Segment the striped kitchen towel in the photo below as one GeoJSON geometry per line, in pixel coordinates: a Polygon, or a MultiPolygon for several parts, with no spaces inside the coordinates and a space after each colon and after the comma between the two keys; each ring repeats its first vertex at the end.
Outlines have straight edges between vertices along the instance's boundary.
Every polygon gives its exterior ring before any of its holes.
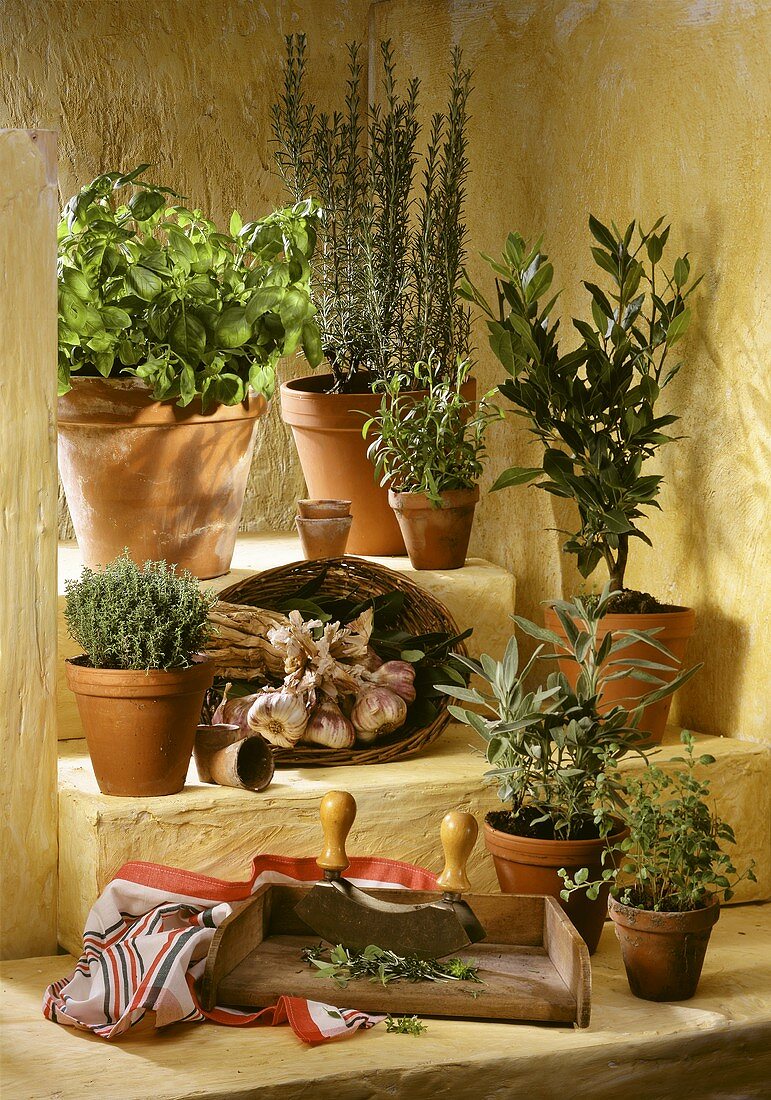
{"type": "MultiPolygon", "coordinates": [[[[379,1022],[384,1018],[286,995],[276,1004],[253,1013],[218,1007],[207,1013],[199,1005],[195,982],[202,976],[209,945],[215,930],[232,911],[232,903],[243,900],[265,883],[311,883],[319,877],[315,859],[259,856],[253,860],[251,877],[247,882],[235,883],[135,860],[124,865],[102,893],[89,914],[83,939],[83,951],[73,974],[50,985],[43,997],[43,1013],[48,1019],[111,1039],[118,1039],[150,1011],[155,1012],[155,1026],[162,1027],[178,1022],[211,1020],[231,1026],[274,1025],[288,1022],[298,1037],[309,1044],[345,1037],[379,1022]]],[[[397,861],[353,857],[347,874],[360,887],[435,889],[436,877],[424,869],[397,861]]]]}

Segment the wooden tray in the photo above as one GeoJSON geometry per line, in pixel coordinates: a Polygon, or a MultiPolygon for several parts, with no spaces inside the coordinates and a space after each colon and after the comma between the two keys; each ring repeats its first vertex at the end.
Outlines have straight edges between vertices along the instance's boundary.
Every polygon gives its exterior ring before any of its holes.
{"type": "MultiPolygon", "coordinates": [[[[468,895],[466,899],[487,931],[487,938],[457,955],[478,964],[483,983],[394,983],[387,985],[359,979],[340,989],[334,981],[321,977],[300,958],[302,949],[319,942],[319,938],[293,913],[294,907],[309,887],[265,884],[216,930],[208,953],[200,998],[206,1011],[218,1004],[245,1007],[264,1007],[274,1004],[282,994],[370,1012],[500,1020],[520,1020],[573,1024],[582,1029],[590,1024],[591,972],[587,947],[558,904],[551,897],[516,895],[468,895]]],[[[436,893],[387,889],[367,891],[376,898],[413,904],[436,899],[436,893]]]]}

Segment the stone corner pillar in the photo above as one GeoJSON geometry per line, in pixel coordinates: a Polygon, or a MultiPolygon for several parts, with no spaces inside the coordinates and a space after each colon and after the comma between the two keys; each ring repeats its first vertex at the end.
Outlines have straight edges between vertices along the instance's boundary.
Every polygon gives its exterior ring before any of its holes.
{"type": "Polygon", "coordinates": [[[57,943],[57,781],[55,692],[56,686],[57,534],[56,411],[57,313],[56,263],[57,183],[56,134],[50,131],[0,130],[0,958],[17,958],[55,954],[57,943]]]}

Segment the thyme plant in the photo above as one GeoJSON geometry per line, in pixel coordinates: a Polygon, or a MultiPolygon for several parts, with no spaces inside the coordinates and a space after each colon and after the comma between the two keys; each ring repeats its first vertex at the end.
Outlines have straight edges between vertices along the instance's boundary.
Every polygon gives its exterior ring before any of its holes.
{"type": "Polygon", "coordinates": [[[448,491],[473,488],[481,475],[485,456],[485,432],[491,422],[501,418],[502,414],[496,406],[484,399],[476,408],[462,397],[461,388],[470,374],[470,361],[461,362],[453,379],[436,377],[431,356],[427,362],[417,362],[410,376],[396,374],[377,382],[375,388],[383,393],[380,408],[363,426],[363,436],[373,438],[367,450],[381,485],[390,485],[395,491],[425,494],[435,507],[441,506],[442,494],[448,491]],[[425,389],[422,396],[405,396],[404,390],[425,389]]]}
{"type": "Polygon", "coordinates": [[[208,614],[217,597],[213,590],[201,590],[197,580],[187,570],[180,573],[164,561],[146,562],[141,568],[131,560],[127,550],[99,572],[84,567],[79,579],[66,582],[65,619],[70,636],[81,646],[93,668],[136,670],[164,670],[187,667],[195,655],[204,649],[211,632],[208,614]]]}
{"type": "Polygon", "coordinates": [[[458,658],[487,688],[445,686],[445,693],[474,707],[449,706],[451,714],[481,735],[490,769],[485,776],[498,784],[499,798],[510,808],[500,822],[505,831],[549,839],[572,840],[608,835],[617,823],[613,812],[622,805],[621,784],[615,764],[630,753],[644,754],[639,746],[644,736],[637,728],[644,707],[670,694],[689,679],[700,666],[680,672],[669,684],[659,675],[677,668],[677,660],[651,633],[632,630],[610,632],[600,641],[597,629],[614,594],[607,586],[598,600],[559,601],[553,604],[565,633],[565,638],[522,617],[511,616],[520,629],[541,643],[521,670],[516,635],[511,636],[501,663],[484,654],[480,659],[458,658]],[[600,698],[605,683],[629,675],[630,663],[634,665],[633,675],[655,685],[632,711],[618,704],[607,710],[601,709],[600,698]],[[570,659],[580,670],[574,690],[562,672],[552,672],[536,690],[526,689],[527,677],[535,663],[559,659],[570,659]],[[642,638],[662,654],[662,661],[634,660],[622,655],[624,650],[642,638]],[[543,651],[547,644],[554,652],[543,651]]]}
{"type": "Polygon", "coordinates": [[[544,448],[540,466],[508,468],[498,479],[493,489],[530,482],[556,496],[574,500],[578,508],[579,528],[569,536],[562,549],[576,555],[580,574],[587,578],[603,559],[613,588],[622,591],[631,538],[651,542],[637,524],[648,508],[657,507],[662,475],[643,472],[644,463],[675,438],[666,431],[680,418],[656,410],[659,399],[682,365],[671,361],[670,352],[686,332],[692,315],[687,301],[702,278],[691,280],[688,255],[677,258],[670,272],[660,266],[671,228],[660,219],[646,233],[632,221],[622,233],[613,222],[610,229],[590,214],[589,229],[597,244],[590,251],[607,284],[604,290],[595,282],[583,282],[590,296],[591,320],[572,319],[581,343],[567,352],[559,345],[559,320],[551,320],[556,297],[548,297],[554,271],[539,241],[530,246],[518,233],[509,234],[501,262],[485,257],[496,276],[497,302],[493,308],[476,287],[466,280],[459,293],[479,305],[487,319],[490,345],[510,376],[499,388],[544,448]]]}
{"type": "Polygon", "coordinates": [[[319,110],[306,91],[307,47],[305,34],[287,37],[283,88],[271,114],[278,169],[295,203],[313,195],[324,211],[314,262],[314,293],[323,351],[335,378],[335,389],[352,392],[367,389],[360,372],[374,371],[382,378],[433,355],[432,366],[443,377],[451,377],[458,359],[468,355],[470,325],[469,310],[457,295],[465,259],[466,228],[464,221],[465,188],[468,169],[467,129],[471,71],[463,68],[460,49],[452,51],[448,107],[431,118],[425,154],[418,155],[420,82],[414,77],[400,88],[390,41],[380,43],[380,100],[367,105],[360,44],[349,43],[346,89],[342,106],[331,113],[319,110]]]}

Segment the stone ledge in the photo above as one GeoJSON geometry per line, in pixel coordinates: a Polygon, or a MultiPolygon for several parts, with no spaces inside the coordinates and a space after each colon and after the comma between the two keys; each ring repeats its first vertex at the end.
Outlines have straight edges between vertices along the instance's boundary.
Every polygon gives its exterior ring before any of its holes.
{"type": "MultiPolygon", "coordinates": [[[[471,653],[478,656],[482,650],[500,656],[513,629],[509,616],[514,612],[516,584],[512,573],[483,559],[469,558],[464,569],[447,571],[415,571],[406,557],[371,559],[409,577],[446,605],[462,630],[473,625],[474,633],[468,642],[471,653]]],[[[67,688],[63,664],[64,658],[77,655],[80,651],[68,636],[64,619],[64,582],[78,576],[83,562],[75,544],[60,544],[58,588],[59,595],[58,632],[57,706],[59,739],[83,738],[83,733],[74,697],[67,688]]],[[[301,558],[298,538],[288,534],[241,535],[236,544],[232,569],[227,575],[203,583],[220,591],[254,573],[293,562],[301,558]]]]}
{"type": "MultiPolygon", "coordinates": [[[[448,809],[470,810],[481,821],[485,813],[499,804],[494,790],[482,783],[483,761],[471,731],[454,723],[424,754],[389,764],[355,767],[280,769],[268,790],[258,793],[200,784],[192,764],[186,789],[178,795],[143,799],[104,796],[99,792],[83,741],[61,743],[59,770],[59,840],[60,844],[59,941],[69,952],[78,953],[86,915],[102,888],[123,863],[131,859],[145,860],[238,880],[246,878],[254,854],[309,855],[319,846],[318,803],[326,789],[350,789],[360,807],[350,840],[351,854],[377,854],[440,869],[439,823],[448,809]]],[[[737,835],[736,862],[743,867],[752,855],[756,859],[758,884],[743,882],[737,892],[736,902],[771,898],[771,750],[759,745],[729,739],[699,736],[699,750],[712,753],[719,761],[710,770],[717,809],[733,826],[737,835]]],[[[475,891],[498,891],[492,862],[480,839],[468,867],[475,891]]],[[[676,730],[671,729],[658,758],[663,762],[681,750],[676,730]]]]}
{"type": "Polygon", "coordinates": [[[253,1100],[258,1097],[286,1100],[312,1095],[319,1100],[384,1100],[389,1097],[430,1100],[527,1096],[546,1099],[564,1095],[579,1100],[636,1100],[641,1097],[763,1100],[771,1074],[771,988],[769,984],[768,943],[771,936],[771,906],[734,907],[723,912],[712,936],[699,989],[692,1001],[659,1005],[634,999],[629,991],[612,928],[607,925],[593,963],[593,1009],[591,1026],[584,1031],[558,1027],[429,1019],[427,1032],[419,1038],[387,1034],[382,1026],[344,1041],[313,1048],[304,1047],[286,1027],[252,1031],[200,1024],[134,1032],[114,1045],[44,1020],[39,1006],[44,985],[71,971],[73,959],[62,956],[5,963],[0,969],[4,1096],[28,1100],[148,1100],[253,1100]]]}

